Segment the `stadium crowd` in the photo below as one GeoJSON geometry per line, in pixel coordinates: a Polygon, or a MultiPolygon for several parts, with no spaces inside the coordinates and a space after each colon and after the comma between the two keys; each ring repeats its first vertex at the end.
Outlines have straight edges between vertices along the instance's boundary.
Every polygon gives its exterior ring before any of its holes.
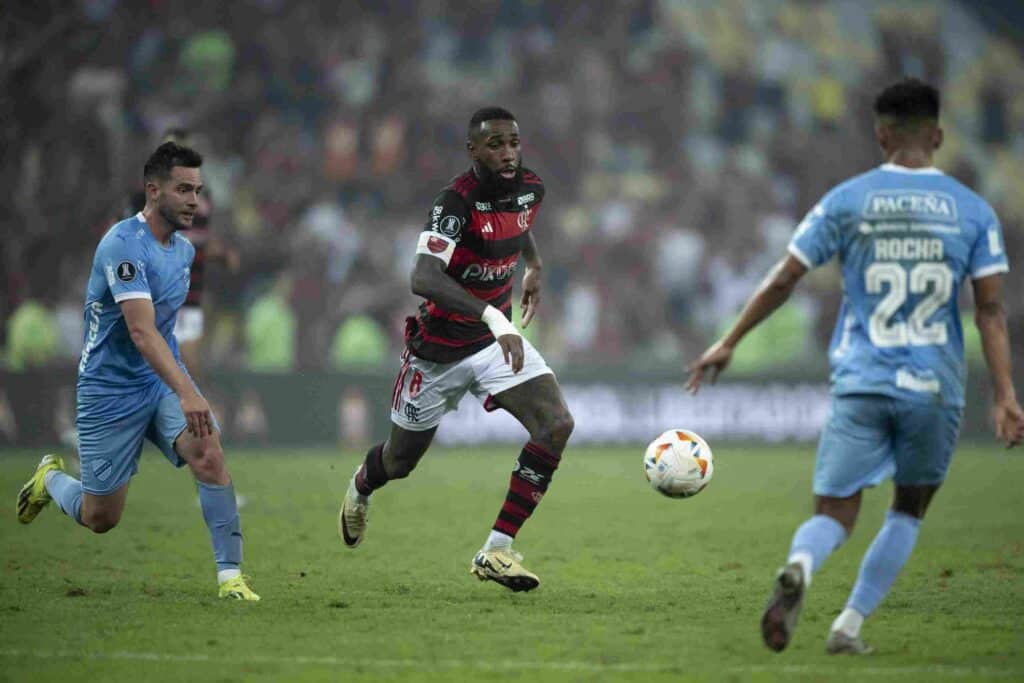
{"type": "MultiPolygon", "coordinates": [[[[1024,174],[1024,49],[986,27],[965,2],[862,3],[849,0],[725,0],[713,3],[660,0],[542,2],[538,0],[435,1],[174,3],[91,0],[60,5],[19,61],[5,60],[3,113],[4,176],[0,349],[7,368],[75,360],[82,346],[82,294],[95,243],[111,223],[126,215],[127,196],[139,190],[142,162],[167,128],[192,130],[214,206],[212,230],[239,250],[238,268],[210,265],[203,302],[207,311],[206,360],[209,365],[268,370],[342,368],[391,363],[400,349],[403,320],[417,304],[407,285],[416,239],[435,193],[467,165],[463,142],[468,115],[479,106],[498,103],[518,114],[526,164],[543,177],[549,190],[535,227],[546,266],[544,301],[533,335],[551,363],[666,363],[692,358],[729,320],[753,285],[782,254],[793,228],[831,184],[880,163],[869,111],[874,92],[896,76],[917,75],[942,87],[946,141],[938,165],[988,198],[1000,214],[1011,259],[1024,255],[1024,194],[1016,188],[1024,174]]],[[[835,277],[814,276],[737,363],[754,370],[794,363],[827,344],[840,295],[835,277]]],[[[1024,334],[1023,267],[1007,276],[1007,307],[1020,358],[1024,334]]]]}

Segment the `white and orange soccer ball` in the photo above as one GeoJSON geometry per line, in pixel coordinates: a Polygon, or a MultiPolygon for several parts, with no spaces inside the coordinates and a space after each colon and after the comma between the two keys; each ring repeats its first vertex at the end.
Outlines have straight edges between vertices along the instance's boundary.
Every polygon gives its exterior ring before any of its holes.
{"type": "Polygon", "coordinates": [[[694,432],[683,429],[673,429],[664,432],[648,445],[643,457],[644,473],[652,488],[664,495],[673,498],[687,498],[695,495],[704,489],[712,478],[714,469],[712,451],[704,439],[694,432]]]}

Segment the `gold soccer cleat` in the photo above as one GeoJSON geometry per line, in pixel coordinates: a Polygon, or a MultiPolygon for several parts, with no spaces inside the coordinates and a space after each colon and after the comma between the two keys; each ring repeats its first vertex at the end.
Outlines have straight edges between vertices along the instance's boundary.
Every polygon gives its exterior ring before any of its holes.
{"type": "Polygon", "coordinates": [[[521,565],[522,555],[509,549],[497,549],[489,551],[482,550],[476,554],[471,564],[470,573],[474,575],[481,581],[492,580],[508,588],[514,592],[529,591],[539,586],[539,578],[521,565]]]}

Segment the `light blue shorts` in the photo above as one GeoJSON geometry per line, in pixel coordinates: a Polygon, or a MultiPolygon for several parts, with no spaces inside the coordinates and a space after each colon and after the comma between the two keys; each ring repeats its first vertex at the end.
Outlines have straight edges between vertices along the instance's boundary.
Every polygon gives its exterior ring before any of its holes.
{"type": "Polygon", "coordinates": [[[815,495],[834,497],[849,497],[864,488],[874,486],[891,477],[897,485],[938,485],[945,480],[958,437],[962,408],[898,400],[884,395],[843,395],[833,397],[832,408],[818,446],[813,485],[815,495]]]}
{"type": "MultiPolygon", "coordinates": [[[[155,444],[175,467],[182,467],[186,462],[174,451],[174,443],[187,426],[177,395],[162,382],[156,382],[145,389],[127,394],[105,395],[77,395],[77,420],[82,487],[85,492],[95,495],[108,495],[125,485],[137,471],[145,437],[155,444]]],[[[213,428],[219,432],[219,426],[214,416],[213,428]]]]}

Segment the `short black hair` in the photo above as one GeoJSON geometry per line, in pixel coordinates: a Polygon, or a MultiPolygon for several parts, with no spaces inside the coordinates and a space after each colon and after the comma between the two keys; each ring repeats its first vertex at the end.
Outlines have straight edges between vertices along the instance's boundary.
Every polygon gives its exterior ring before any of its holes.
{"type": "Polygon", "coordinates": [[[165,180],[170,177],[172,168],[177,166],[192,168],[199,168],[202,164],[203,160],[201,155],[191,148],[169,141],[163,143],[151,154],[144,167],[144,180],[149,181],[155,179],[165,180]]]}
{"type": "Polygon", "coordinates": [[[504,108],[493,106],[478,109],[472,116],[468,124],[467,134],[470,138],[476,131],[482,122],[493,120],[500,120],[517,121],[516,117],[510,112],[504,108]]]}
{"type": "Polygon", "coordinates": [[[940,94],[937,88],[916,78],[907,77],[884,88],[874,101],[874,111],[877,117],[889,119],[897,125],[912,124],[938,121],[940,106],[940,94]]]}

